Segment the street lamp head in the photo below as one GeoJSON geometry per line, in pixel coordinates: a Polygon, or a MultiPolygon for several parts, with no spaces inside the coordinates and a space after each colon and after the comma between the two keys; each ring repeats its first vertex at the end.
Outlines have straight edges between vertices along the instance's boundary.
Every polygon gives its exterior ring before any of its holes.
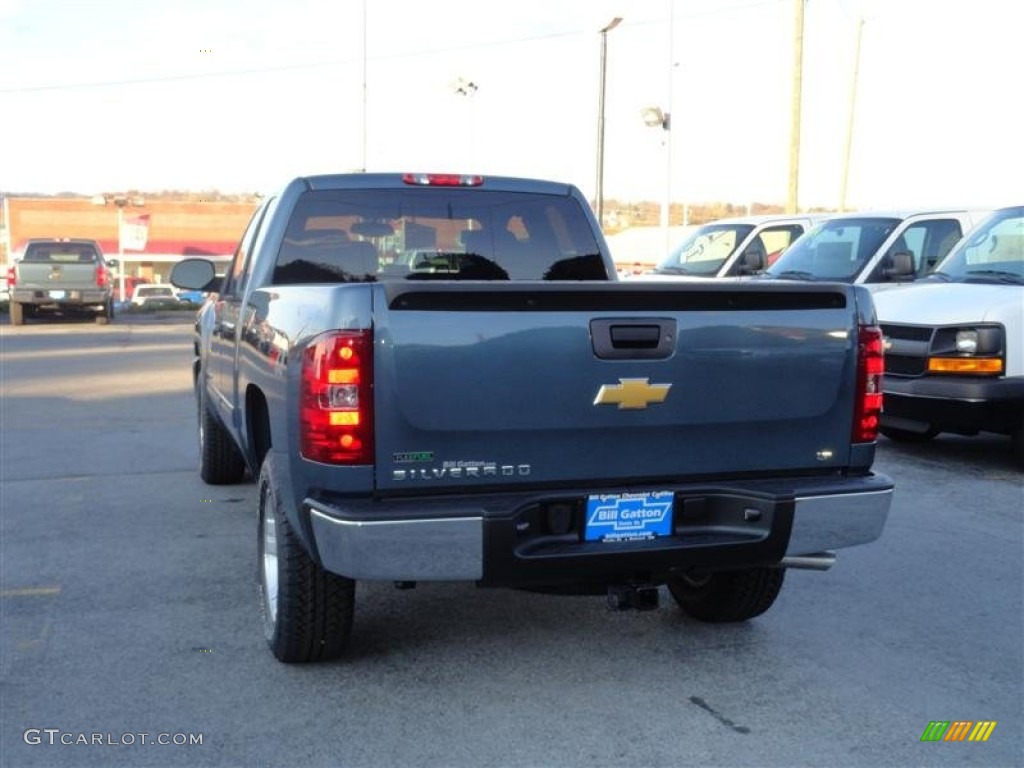
{"type": "Polygon", "coordinates": [[[455,94],[465,96],[470,96],[479,90],[479,86],[474,82],[466,79],[462,77],[458,77],[452,84],[452,89],[455,94]]]}
{"type": "Polygon", "coordinates": [[[623,21],[623,17],[615,17],[604,27],[600,31],[601,34],[604,34],[610,31],[619,25],[623,21]]]}
{"type": "Polygon", "coordinates": [[[669,130],[669,115],[661,110],[659,107],[647,107],[641,110],[641,118],[646,126],[654,128],[658,127],[669,130]]]}

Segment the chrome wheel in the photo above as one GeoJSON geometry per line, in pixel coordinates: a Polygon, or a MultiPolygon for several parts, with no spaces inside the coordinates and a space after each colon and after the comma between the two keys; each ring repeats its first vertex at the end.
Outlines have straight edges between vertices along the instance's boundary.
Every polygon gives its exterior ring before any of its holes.
{"type": "Polygon", "coordinates": [[[264,606],[267,618],[271,624],[276,623],[277,617],[278,583],[278,556],[275,511],[275,502],[270,489],[266,489],[262,500],[261,529],[261,575],[263,590],[264,606]]]}

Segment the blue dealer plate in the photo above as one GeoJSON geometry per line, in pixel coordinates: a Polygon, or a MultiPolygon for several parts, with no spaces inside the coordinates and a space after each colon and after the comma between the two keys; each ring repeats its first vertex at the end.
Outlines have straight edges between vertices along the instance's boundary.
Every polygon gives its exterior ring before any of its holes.
{"type": "Polygon", "coordinates": [[[588,541],[624,541],[650,539],[672,534],[673,491],[655,491],[649,492],[614,494],[596,494],[588,496],[584,532],[584,539],[588,541]]]}

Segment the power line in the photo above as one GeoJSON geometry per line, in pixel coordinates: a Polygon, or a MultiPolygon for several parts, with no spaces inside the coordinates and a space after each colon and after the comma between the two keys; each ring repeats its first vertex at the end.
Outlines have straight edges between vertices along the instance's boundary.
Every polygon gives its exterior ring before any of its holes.
{"type": "MultiPolygon", "coordinates": [[[[329,59],[316,62],[258,67],[210,72],[177,74],[125,79],[76,83],[38,85],[0,89],[0,93],[27,93],[74,90],[209,79],[323,68],[358,62],[361,57],[347,57],[342,59],[329,59]]],[[[372,61],[382,61],[433,55],[440,53],[486,49],[501,45],[510,45],[584,34],[577,31],[571,31],[503,40],[498,40],[439,48],[383,54],[367,57],[372,61]]]]}
{"type": "MultiPolygon", "coordinates": [[[[313,62],[256,67],[208,72],[186,73],[74,83],[34,85],[0,88],[0,94],[19,94],[82,90],[137,85],[182,82],[229,77],[236,77],[323,68],[356,63],[360,57],[347,57],[342,59],[331,59],[313,62]]],[[[592,34],[589,30],[572,30],[498,40],[491,40],[444,47],[375,55],[367,58],[372,61],[386,61],[464,51],[470,51],[571,37],[583,37],[592,34]]],[[[750,2],[726,6],[719,6],[705,10],[696,10],[683,14],[675,13],[675,19],[682,19],[724,14],[763,6],[780,4],[784,0],[754,0],[750,2]]],[[[630,26],[639,27],[663,24],[668,20],[662,17],[634,22],[630,26]]]]}

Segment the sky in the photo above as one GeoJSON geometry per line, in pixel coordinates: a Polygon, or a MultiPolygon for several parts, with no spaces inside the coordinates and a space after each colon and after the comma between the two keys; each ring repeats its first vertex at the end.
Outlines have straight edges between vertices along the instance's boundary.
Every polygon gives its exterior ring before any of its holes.
{"type": "MultiPolygon", "coordinates": [[[[354,171],[442,171],[538,177],[574,183],[592,200],[596,190],[602,29],[616,16],[623,21],[605,35],[604,197],[632,201],[785,203],[788,189],[795,0],[235,0],[0,0],[0,192],[87,193],[169,189],[270,193],[297,175],[354,171]],[[670,130],[645,125],[641,113],[648,106],[671,113],[670,130]],[[459,94],[459,80],[476,85],[459,94]]],[[[846,198],[848,207],[998,206],[1024,203],[1024,67],[1020,63],[1024,2],[1007,0],[805,0],[799,206],[834,208],[840,199],[855,60],[859,63],[846,198]],[[854,54],[858,20],[864,19],[859,60],[854,54]]]]}

